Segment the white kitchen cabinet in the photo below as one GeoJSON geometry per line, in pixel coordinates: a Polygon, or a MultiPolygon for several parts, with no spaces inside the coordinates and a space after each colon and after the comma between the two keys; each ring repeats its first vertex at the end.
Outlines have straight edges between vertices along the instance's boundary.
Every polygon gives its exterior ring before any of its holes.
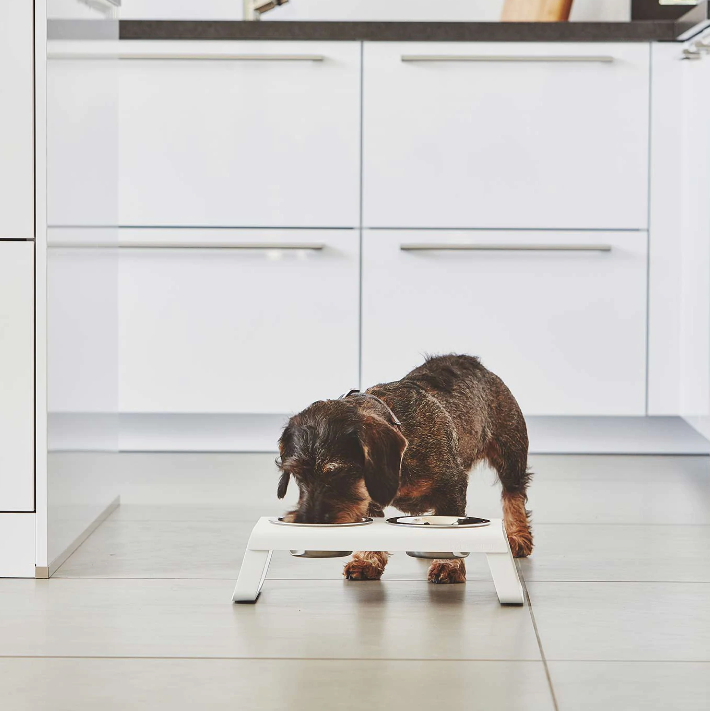
{"type": "Polygon", "coordinates": [[[710,137],[708,133],[708,113],[710,109],[710,58],[704,56],[701,60],[679,62],[682,71],[683,103],[679,118],[682,129],[682,139],[680,147],[681,171],[675,176],[680,184],[681,199],[675,243],[676,250],[680,250],[680,293],[679,308],[680,366],[678,374],[680,378],[680,412],[706,436],[710,436],[710,185],[710,137]]]}
{"type": "MultiPolygon", "coordinates": [[[[82,42],[56,41],[48,42],[47,83],[47,219],[50,226],[79,226],[104,227],[118,224],[119,92],[119,61],[115,53],[101,59],[91,57],[88,49],[82,47],[82,42]]],[[[103,45],[108,45],[109,41],[83,42],[103,51],[103,45]]]]}
{"type": "Polygon", "coordinates": [[[358,357],[359,231],[352,230],[153,230],[124,230],[119,273],[120,372],[120,411],[130,413],[287,413],[301,408],[320,398],[335,397],[358,385],[358,357]],[[155,249],[130,249],[125,242],[155,245],[155,249]]]}
{"type": "Polygon", "coordinates": [[[36,516],[32,513],[0,513],[0,540],[2,544],[0,548],[0,578],[7,577],[35,577],[35,536],[36,516]]]}
{"type": "Polygon", "coordinates": [[[647,225],[647,187],[649,91],[649,45],[628,43],[366,43],[364,48],[363,147],[363,225],[367,227],[622,229],[644,229],[647,225]]]}
{"type": "Polygon", "coordinates": [[[360,44],[353,42],[125,42],[122,51],[120,94],[120,224],[138,226],[310,227],[354,227],[359,224],[360,44]],[[135,59],[140,54],[179,56],[172,59],[135,59]]]}
{"type": "Polygon", "coordinates": [[[710,137],[707,130],[707,116],[710,111],[710,58],[702,52],[694,61],[680,61],[684,49],[692,49],[694,42],[688,45],[658,44],[653,47],[652,130],[651,154],[652,164],[650,191],[651,197],[649,275],[649,415],[682,415],[704,435],[710,438],[710,201],[710,137]]]}
{"type": "Polygon", "coordinates": [[[33,82],[33,3],[26,0],[3,0],[0,4],[0,239],[32,239],[34,235],[33,82]]]}
{"type": "Polygon", "coordinates": [[[362,387],[399,378],[422,362],[424,355],[454,352],[476,355],[510,387],[526,415],[643,415],[645,411],[646,287],[647,236],[645,232],[485,231],[443,231],[365,230],[363,242],[362,387]]]}
{"type": "MultiPolygon", "coordinates": [[[[117,228],[93,229],[52,228],[48,230],[47,273],[47,404],[50,415],[117,413],[118,407],[118,273],[119,269],[118,232],[117,228]]],[[[98,423],[97,417],[93,423],[95,429],[98,423]]]]}
{"type": "Polygon", "coordinates": [[[0,511],[32,511],[34,507],[34,251],[34,243],[30,241],[0,241],[0,511]]]}

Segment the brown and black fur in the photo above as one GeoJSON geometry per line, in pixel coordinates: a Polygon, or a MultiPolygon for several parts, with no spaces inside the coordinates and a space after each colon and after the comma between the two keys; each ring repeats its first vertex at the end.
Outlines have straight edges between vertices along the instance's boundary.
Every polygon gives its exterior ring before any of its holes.
{"type": "MultiPolygon", "coordinates": [[[[397,382],[376,385],[366,391],[386,403],[357,395],[336,400],[318,401],[290,419],[279,441],[280,458],[276,461],[282,473],[277,491],[280,499],[285,495],[290,476],[295,477],[300,493],[297,508],[286,516],[289,520],[312,523],[353,521],[363,516],[383,516],[382,507],[391,505],[408,514],[465,515],[468,474],[475,463],[485,459],[497,473],[501,483],[504,521],[513,555],[523,558],[531,553],[533,545],[526,500],[531,475],[527,468],[528,441],[526,424],[516,400],[501,379],[484,367],[478,359],[464,354],[433,357],[397,382]],[[401,423],[401,428],[393,421],[392,412],[401,423]]],[[[379,579],[387,562],[387,552],[357,552],[344,568],[347,579],[379,579]]],[[[466,566],[461,559],[433,561],[428,574],[430,582],[464,582],[466,566]]]]}

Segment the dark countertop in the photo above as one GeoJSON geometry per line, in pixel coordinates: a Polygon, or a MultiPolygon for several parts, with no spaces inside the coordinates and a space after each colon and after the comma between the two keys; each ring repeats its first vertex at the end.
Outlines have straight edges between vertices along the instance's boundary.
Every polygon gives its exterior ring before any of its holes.
{"type": "MultiPolygon", "coordinates": [[[[120,20],[120,40],[309,40],[334,41],[475,41],[616,42],[676,41],[681,33],[680,21],[664,20],[621,22],[553,22],[549,23],[511,22],[403,22],[291,21],[196,21],[120,20]]],[[[687,23],[681,27],[687,30],[687,23]]]]}

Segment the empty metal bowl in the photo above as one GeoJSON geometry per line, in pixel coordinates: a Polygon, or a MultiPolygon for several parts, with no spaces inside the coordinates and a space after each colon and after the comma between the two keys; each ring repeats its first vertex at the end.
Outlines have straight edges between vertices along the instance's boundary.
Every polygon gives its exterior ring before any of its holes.
{"type": "Polygon", "coordinates": [[[419,516],[402,516],[386,519],[387,524],[417,527],[446,528],[473,527],[481,527],[489,525],[490,521],[486,519],[468,516],[448,516],[423,515],[419,516]]]}
{"type": "MultiPolygon", "coordinates": [[[[465,527],[469,528],[486,526],[490,524],[490,520],[474,517],[468,517],[422,515],[424,516],[403,516],[387,519],[387,523],[394,525],[434,528],[454,528],[465,527]]],[[[470,552],[451,552],[407,551],[407,555],[417,558],[430,559],[462,559],[469,556],[470,552]]]]}

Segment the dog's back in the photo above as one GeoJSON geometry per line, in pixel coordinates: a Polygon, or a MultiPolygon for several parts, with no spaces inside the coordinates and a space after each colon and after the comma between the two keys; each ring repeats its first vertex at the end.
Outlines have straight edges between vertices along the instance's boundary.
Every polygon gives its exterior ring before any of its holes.
{"type": "Polygon", "coordinates": [[[527,431],[524,419],[517,402],[508,388],[499,377],[484,367],[477,357],[452,354],[427,358],[426,362],[409,373],[400,382],[410,382],[425,390],[438,400],[453,420],[458,435],[460,455],[464,466],[469,468],[477,461],[486,456],[486,450],[494,439],[515,437],[519,443],[527,452],[527,431]]]}

